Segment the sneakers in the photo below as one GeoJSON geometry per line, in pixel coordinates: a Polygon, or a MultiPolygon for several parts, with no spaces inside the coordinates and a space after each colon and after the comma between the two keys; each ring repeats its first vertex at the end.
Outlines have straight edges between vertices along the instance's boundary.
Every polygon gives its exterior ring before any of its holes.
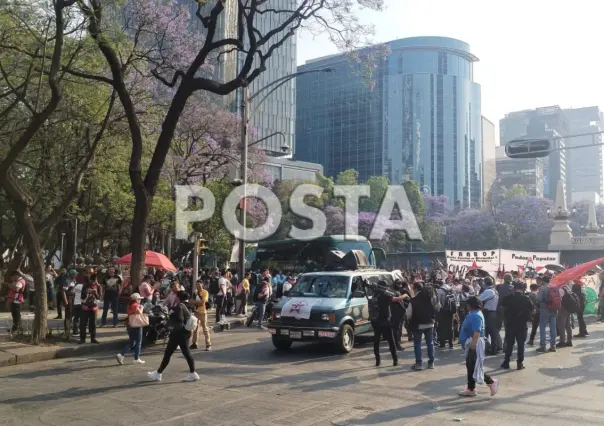
{"type": "Polygon", "coordinates": [[[121,365],[125,364],[124,363],[124,356],[120,353],[119,352],[116,356],[117,362],[121,365]]]}
{"type": "Polygon", "coordinates": [[[145,364],[145,361],[139,358],[139,359],[134,360],[133,362],[136,364],[145,364]]]}
{"type": "Polygon", "coordinates": [[[147,374],[150,379],[156,381],[161,381],[162,379],[162,374],[157,372],[158,371],[151,371],[153,372],[148,372],[147,374]]]}
{"type": "Polygon", "coordinates": [[[472,390],[466,389],[460,392],[459,393],[460,396],[469,397],[474,397],[476,396],[476,392],[472,390]]]}
{"type": "Polygon", "coordinates": [[[186,382],[191,382],[196,381],[200,379],[199,375],[195,372],[191,373],[189,373],[184,379],[183,381],[186,382]]]}
{"type": "Polygon", "coordinates": [[[428,367],[426,368],[430,369],[434,369],[434,362],[428,362],[428,367]]]}
{"type": "Polygon", "coordinates": [[[546,347],[545,346],[541,346],[536,349],[536,352],[541,353],[546,353],[547,351],[546,347]]]}
{"type": "Polygon", "coordinates": [[[556,352],[556,347],[552,346],[548,351],[549,352],[556,352]]]}
{"type": "Polygon", "coordinates": [[[529,340],[527,343],[528,346],[534,346],[534,342],[533,340],[529,340]]]}
{"type": "Polygon", "coordinates": [[[499,385],[499,380],[497,379],[493,379],[493,383],[489,385],[489,387],[491,392],[491,396],[495,396],[497,394],[499,385]]]}
{"type": "Polygon", "coordinates": [[[210,352],[208,351],[212,351],[212,347],[211,346],[207,346],[205,350],[205,351],[210,352]]]}
{"type": "Polygon", "coordinates": [[[417,363],[415,364],[410,368],[415,371],[419,371],[423,370],[423,368],[422,364],[417,363]]]}
{"type": "Polygon", "coordinates": [[[198,349],[198,345],[196,344],[192,344],[191,346],[190,344],[190,349],[195,350],[193,349],[198,349]]]}

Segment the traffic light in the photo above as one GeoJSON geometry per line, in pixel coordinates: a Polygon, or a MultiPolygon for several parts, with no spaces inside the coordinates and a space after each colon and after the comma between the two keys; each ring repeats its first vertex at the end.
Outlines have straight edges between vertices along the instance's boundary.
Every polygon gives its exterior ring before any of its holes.
{"type": "Polygon", "coordinates": [[[202,238],[198,238],[196,241],[196,246],[195,248],[198,256],[202,256],[205,250],[207,250],[207,246],[206,245],[207,241],[206,240],[202,238]]]}
{"type": "Polygon", "coordinates": [[[539,158],[548,156],[550,152],[550,141],[547,139],[540,139],[524,140],[521,139],[517,140],[512,140],[505,145],[505,152],[507,157],[515,159],[528,158],[539,158]]]}

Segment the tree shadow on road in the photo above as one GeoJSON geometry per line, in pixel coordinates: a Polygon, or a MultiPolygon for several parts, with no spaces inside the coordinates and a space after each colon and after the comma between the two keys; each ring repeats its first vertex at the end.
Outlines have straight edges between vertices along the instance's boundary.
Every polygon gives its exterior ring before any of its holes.
{"type": "Polygon", "coordinates": [[[73,387],[54,393],[47,393],[29,396],[30,397],[22,397],[0,400],[0,404],[28,404],[42,402],[50,402],[65,399],[74,399],[83,396],[89,397],[100,394],[128,389],[141,388],[154,385],[156,383],[147,380],[118,385],[97,388],[79,387],[73,387]]]}

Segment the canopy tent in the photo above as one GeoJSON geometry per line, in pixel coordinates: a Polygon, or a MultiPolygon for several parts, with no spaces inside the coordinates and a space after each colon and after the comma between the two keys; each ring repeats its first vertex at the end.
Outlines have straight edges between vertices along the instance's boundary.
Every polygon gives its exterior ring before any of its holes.
{"type": "MultiPolygon", "coordinates": [[[[166,256],[160,253],[150,251],[146,251],[145,258],[145,266],[150,267],[157,268],[169,271],[175,272],[178,270],[166,256]]],[[[120,258],[115,262],[118,264],[131,264],[132,258],[132,252],[120,258]]]]}

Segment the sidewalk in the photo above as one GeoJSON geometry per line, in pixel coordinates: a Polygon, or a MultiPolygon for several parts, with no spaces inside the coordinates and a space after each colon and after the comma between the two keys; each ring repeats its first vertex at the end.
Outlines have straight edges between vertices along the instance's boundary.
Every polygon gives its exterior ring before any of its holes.
{"type": "MultiPolygon", "coordinates": [[[[108,327],[99,328],[100,318],[97,322],[97,338],[100,344],[78,344],[79,336],[72,337],[72,343],[67,343],[52,345],[35,346],[8,340],[8,328],[12,322],[10,313],[0,312],[0,367],[29,363],[59,358],[75,357],[113,350],[121,349],[127,341],[127,335],[125,327],[121,324],[118,328],[108,327]]],[[[208,318],[213,334],[244,326],[246,318],[228,317],[229,324],[223,325],[215,324],[215,312],[213,308],[208,313],[208,318]]],[[[48,310],[48,325],[52,330],[54,335],[60,334],[63,330],[63,320],[55,320],[56,311],[48,310]]],[[[24,329],[32,326],[34,316],[32,312],[22,312],[22,321],[24,329]]],[[[125,319],[125,315],[120,315],[120,320],[125,319]]],[[[157,343],[162,344],[163,340],[157,343]]]]}

